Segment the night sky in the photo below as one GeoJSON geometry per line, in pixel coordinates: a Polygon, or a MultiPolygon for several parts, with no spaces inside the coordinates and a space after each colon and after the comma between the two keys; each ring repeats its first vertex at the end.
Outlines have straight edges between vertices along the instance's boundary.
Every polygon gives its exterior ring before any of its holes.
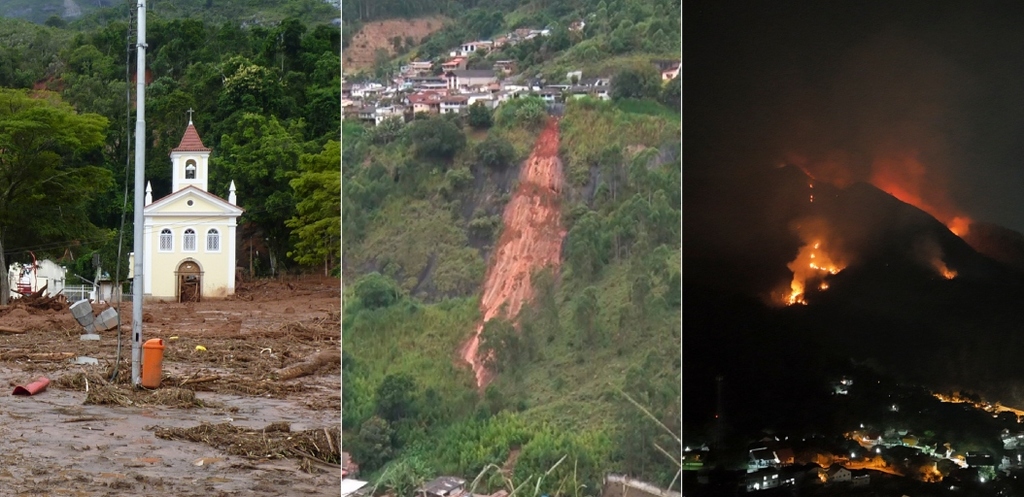
{"type": "Polygon", "coordinates": [[[758,177],[781,163],[799,164],[820,180],[841,184],[866,180],[929,211],[943,222],[956,215],[996,223],[1024,233],[1024,4],[952,1],[846,2],[731,2],[684,1],[683,85],[684,97],[684,222],[694,219],[698,228],[730,215],[743,215],[743,197],[763,195],[758,177]],[[721,195],[737,196],[733,214],[721,206],[721,195]]]}

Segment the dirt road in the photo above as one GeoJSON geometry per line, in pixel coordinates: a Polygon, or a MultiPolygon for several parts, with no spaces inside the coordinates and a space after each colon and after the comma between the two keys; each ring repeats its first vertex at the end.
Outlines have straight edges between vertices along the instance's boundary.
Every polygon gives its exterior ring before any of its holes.
{"type": "MultiPolygon", "coordinates": [[[[0,377],[7,381],[8,394],[0,395],[0,437],[5,443],[0,455],[0,487],[13,494],[96,496],[142,492],[154,495],[202,496],[237,495],[335,495],[339,486],[340,364],[326,364],[313,374],[285,381],[277,380],[274,372],[322,352],[338,350],[340,289],[338,279],[306,277],[291,280],[242,284],[234,299],[190,304],[146,303],[143,339],[163,338],[165,345],[163,385],[155,391],[136,391],[127,385],[130,375],[130,343],[125,332],[119,379],[108,383],[117,348],[115,331],[103,332],[101,341],[80,341],[80,330],[69,311],[43,310],[16,305],[0,308],[0,328],[25,333],[0,333],[0,377]],[[32,397],[11,396],[9,392],[41,375],[53,381],[47,390],[32,397]],[[59,354],[97,358],[99,365],[79,365],[59,354]]],[[[131,303],[122,304],[123,322],[130,323],[131,303]]]]}
{"type": "MultiPolygon", "coordinates": [[[[558,270],[565,231],[561,224],[560,198],[563,179],[562,166],[558,157],[559,137],[558,120],[550,117],[520,174],[518,187],[504,212],[504,227],[485,279],[481,301],[481,311],[484,323],[497,316],[505,304],[508,316],[514,317],[532,296],[531,273],[548,265],[558,270]]],[[[480,334],[483,328],[482,322],[463,349],[463,357],[473,368],[476,375],[478,387],[484,387],[489,379],[479,351],[480,334]]]]}

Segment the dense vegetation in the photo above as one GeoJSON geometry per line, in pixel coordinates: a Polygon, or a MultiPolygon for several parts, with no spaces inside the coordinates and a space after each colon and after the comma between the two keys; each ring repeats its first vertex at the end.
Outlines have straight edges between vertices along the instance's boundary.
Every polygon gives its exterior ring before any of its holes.
{"type": "MultiPolygon", "coordinates": [[[[632,91],[611,102],[585,99],[569,102],[559,125],[567,187],[563,191],[562,216],[567,230],[561,271],[538,271],[533,300],[515,318],[488,321],[480,347],[494,352],[490,367],[497,375],[484,392],[477,392],[473,375],[458,353],[480,320],[479,295],[489,257],[503,229],[501,213],[515,189],[519,166],[528,155],[547,117],[545,103],[533,97],[509,101],[493,112],[477,107],[463,117],[421,115],[407,124],[395,119],[370,128],[350,121],[343,122],[343,241],[346,302],[343,320],[343,425],[346,443],[369,481],[406,495],[424,480],[444,473],[474,478],[483,471],[477,492],[525,482],[550,495],[595,495],[605,472],[621,471],[667,486],[679,468],[656,450],[655,445],[673,453],[680,449],[671,435],[630,402],[626,393],[678,436],[680,389],[680,259],[681,171],[679,141],[678,80],[650,85],[651,58],[679,58],[674,40],[650,52],[640,44],[623,50],[619,58],[595,57],[589,67],[623,81],[632,91]]],[[[452,25],[413,51],[424,55],[482,33],[463,30],[485,12],[493,13],[494,31],[558,21],[563,26],[597,7],[597,2],[473,3],[457,10],[369,11],[366,18],[435,13],[456,16],[452,25]],[[527,10],[541,17],[523,20],[527,10]]],[[[590,39],[596,51],[609,37],[596,27],[559,47],[539,42],[532,62],[542,72],[563,72],[560,64],[575,64],[578,47],[590,39]]],[[[646,23],[674,7],[669,2],[613,2],[602,15],[634,15],[646,23]]],[[[672,23],[676,14],[656,18],[672,23]]],[[[374,9],[387,9],[388,3],[374,3],[374,9]]]]}
{"type": "MultiPolygon", "coordinates": [[[[241,220],[240,238],[255,244],[264,257],[253,264],[258,275],[304,265],[336,271],[340,252],[338,180],[340,113],[340,30],[326,22],[308,23],[293,15],[276,22],[243,22],[238,17],[212,16],[222,20],[211,24],[203,9],[189,10],[187,3],[158,3],[147,16],[147,65],[150,80],[146,95],[146,179],[152,183],[154,199],[168,194],[171,185],[169,151],[178,144],[189,118],[186,109],[195,109],[194,122],[205,144],[212,148],[210,191],[225,198],[231,180],[237,185],[239,203],[246,211],[241,220]],[[193,12],[196,17],[170,17],[193,12]]],[[[63,205],[64,214],[84,217],[92,227],[105,229],[106,237],[71,233],[42,243],[23,230],[9,233],[8,254],[23,260],[31,249],[39,256],[61,256],[69,247],[79,266],[72,272],[89,275],[90,252],[100,252],[104,268],[114,268],[123,208],[127,207],[124,247],[131,248],[131,193],[125,186],[133,184],[129,159],[134,157],[134,113],[135,41],[134,10],[122,6],[94,11],[72,23],[50,22],[43,26],[0,18],[0,88],[48,90],[55,106],[69,104],[76,114],[103,117],[99,152],[68,158],[76,164],[103,168],[108,179],[95,194],[63,205]]],[[[281,9],[315,5],[298,1],[286,3],[281,9]]],[[[0,132],[16,125],[0,116],[0,132]]],[[[206,2],[225,9],[228,2],[206,2]]]]}

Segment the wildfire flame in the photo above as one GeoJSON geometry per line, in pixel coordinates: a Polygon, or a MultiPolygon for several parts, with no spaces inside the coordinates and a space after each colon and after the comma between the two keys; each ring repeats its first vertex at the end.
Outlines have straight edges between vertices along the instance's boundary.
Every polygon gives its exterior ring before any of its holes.
{"type": "Polygon", "coordinates": [[[951,232],[960,237],[965,237],[968,233],[971,221],[967,216],[955,216],[952,220],[947,223],[947,226],[951,232]]]}
{"type": "Polygon", "coordinates": [[[828,290],[828,284],[822,279],[827,275],[834,275],[841,271],[846,265],[833,260],[830,256],[822,247],[822,241],[815,239],[803,246],[798,253],[796,258],[786,266],[793,272],[793,278],[790,285],[790,291],[784,300],[787,305],[800,304],[806,305],[805,294],[808,282],[821,280],[818,286],[819,290],[828,290]]]}

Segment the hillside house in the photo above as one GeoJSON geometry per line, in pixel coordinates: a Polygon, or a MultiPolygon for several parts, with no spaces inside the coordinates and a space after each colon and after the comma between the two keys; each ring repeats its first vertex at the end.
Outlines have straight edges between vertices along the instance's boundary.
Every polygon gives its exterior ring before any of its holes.
{"type": "Polygon", "coordinates": [[[495,62],[493,66],[493,71],[496,73],[501,73],[507,76],[513,74],[516,70],[517,66],[517,62],[514,60],[500,60],[495,62]]]}
{"type": "Polygon", "coordinates": [[[498,81],[493,70],[454,70],[446,73],[446,78],[448,82],[448,90],[462,90],[481,86],[485,86],[498,81]]]}
{"type": "Polygon", "coordinates": [[[676,66],[661,70],[661,76],[663,81],[668,81],[673,79],[678,76],[680,70],[680,66],[676,64],[676,66]]]}
{"type": "Polygon", "coordinates": [[[580,20],[574,21],[569,25],[568,30],[571,32],[579,32],[583,30],[586,26],[586,22],[582,19],[580,20]]]}
{"type": "Polygon", "coordinates": [[[409,63],[409,69],[414,72],[420,74],[418,75],[428,74],[432,71],[433,65],[432,61],[426,60],[427,61],[420,60],[418,61],[413,61],[409,63]]]}
{"type": "Polygon", "coordinates": [[[493,47],[493,41],[473,41],[462,44],[458,50],[458,55],[463,56],[467,56],[481,50],[490,51],[493,47]]]}
{"type": "Polygon", "coordinates": [[[389,106],[379,107],[375,109],[374,121],[375,125],[380,125],[385,120],[394,117],[403,118],[405,110],[402,106],[394,106],[389,106]]]}
{"type": "Polygon", "coordinates": [[[443,98],[442,99],[439,106],[441,114],[460,113],[466,111],[468,107],[468,97],[464,95],[450,95],[443,98]]]}
{"type": "Polygon", "coordinates": [[[781,484],[780,474],[777,470],[769,469],[764,469],[756,472],[745,475],[743,479],[743,485],[747,492],[755,492],[779,487],[781,484]]]}
{"type": "Polygon", "coordinates": [[[852,473],[844,467],[837,464],[835,464],[829,468],[825,474],[828,482],[840,483],[852,481],[852,473]]]}
{"type": "Polygon", "coordinates": [[[498,101],[492,93],[475,93],[473,94],[466,95],[467,99],[467,106],[471,106],[478,102],[480,102],[486,107],[493,110],[497,107],[498,101]]]}
{"type": "Polygon", "coordinates": [[[406,78],[406,82],[410,84],[413,89],[446,89],[448,84],[446,78],[439,76],[418,76],[406,78]]]}
{"type": "Polygon", "coordinates": [[[234,294],[236,273],[236,233],[237,219],[244,212],[237,204],[234,181],[230,182],[228,200],[221,198],[208,191],[210,149],[204,145],[189,116],[189,121],[179,145],[171,150],[172,172],[172,188],[170,194],[154,202],[152,198],[152,189],[148,182],[145,196],[143,241],[146,255],[143,259],[143,290],[146,299],[174,299],[180,302],[197,302],[209,297],[224,297],[234,294]]]}
{"type": "Polygon", "coordinates": [[[465,492],[465,480],[461,478],[449,476],[442,476],[431,481],[418,488],[415,492],[415,497],[461,497],[465,492]]]}
{"type": "Polygon", "coordinates": [[[545,88],[537,93],[539,97],[543,99],[547,103],[555,103],[563,101],[562,91],[557,89],[549,88],[545,88]]]}
{"type": "Polygon", "coordinates": [[[360,121],[376,122],[376,107],[372,105],[368,105],[359,108],[357,112],[357,116],[360,121]]]}
{"type": "Polygon", "coordinates": [[[778,465],[780,461],[775,452],[775,451],[766,447],[760,447],[749,451],[748,472],[752,472],[778,465]]]}
{"type": "Polygon", "coordinates": [[[413,113],[424,112],[434,114],[440,113],[440,107],[442,100],[447,93],[443,91],[435,90],[423,90],[407,96],[407,103],[412,106],[413,113]]]}
{"type": "Polygon", "coordinates": [[[468,62],[468,58],[463,56],[456,56],[451,59],[441,64],[443,71],[448,72],[456,70],[465,70],[468,62]]]}
{"type": "Polygon", "coordinates": [[[658,71],[663,71],[674,67],[678,68],[681,62],[680,60],[670,59],[655,59],[650,62],[654,64],[658,71]]]}

